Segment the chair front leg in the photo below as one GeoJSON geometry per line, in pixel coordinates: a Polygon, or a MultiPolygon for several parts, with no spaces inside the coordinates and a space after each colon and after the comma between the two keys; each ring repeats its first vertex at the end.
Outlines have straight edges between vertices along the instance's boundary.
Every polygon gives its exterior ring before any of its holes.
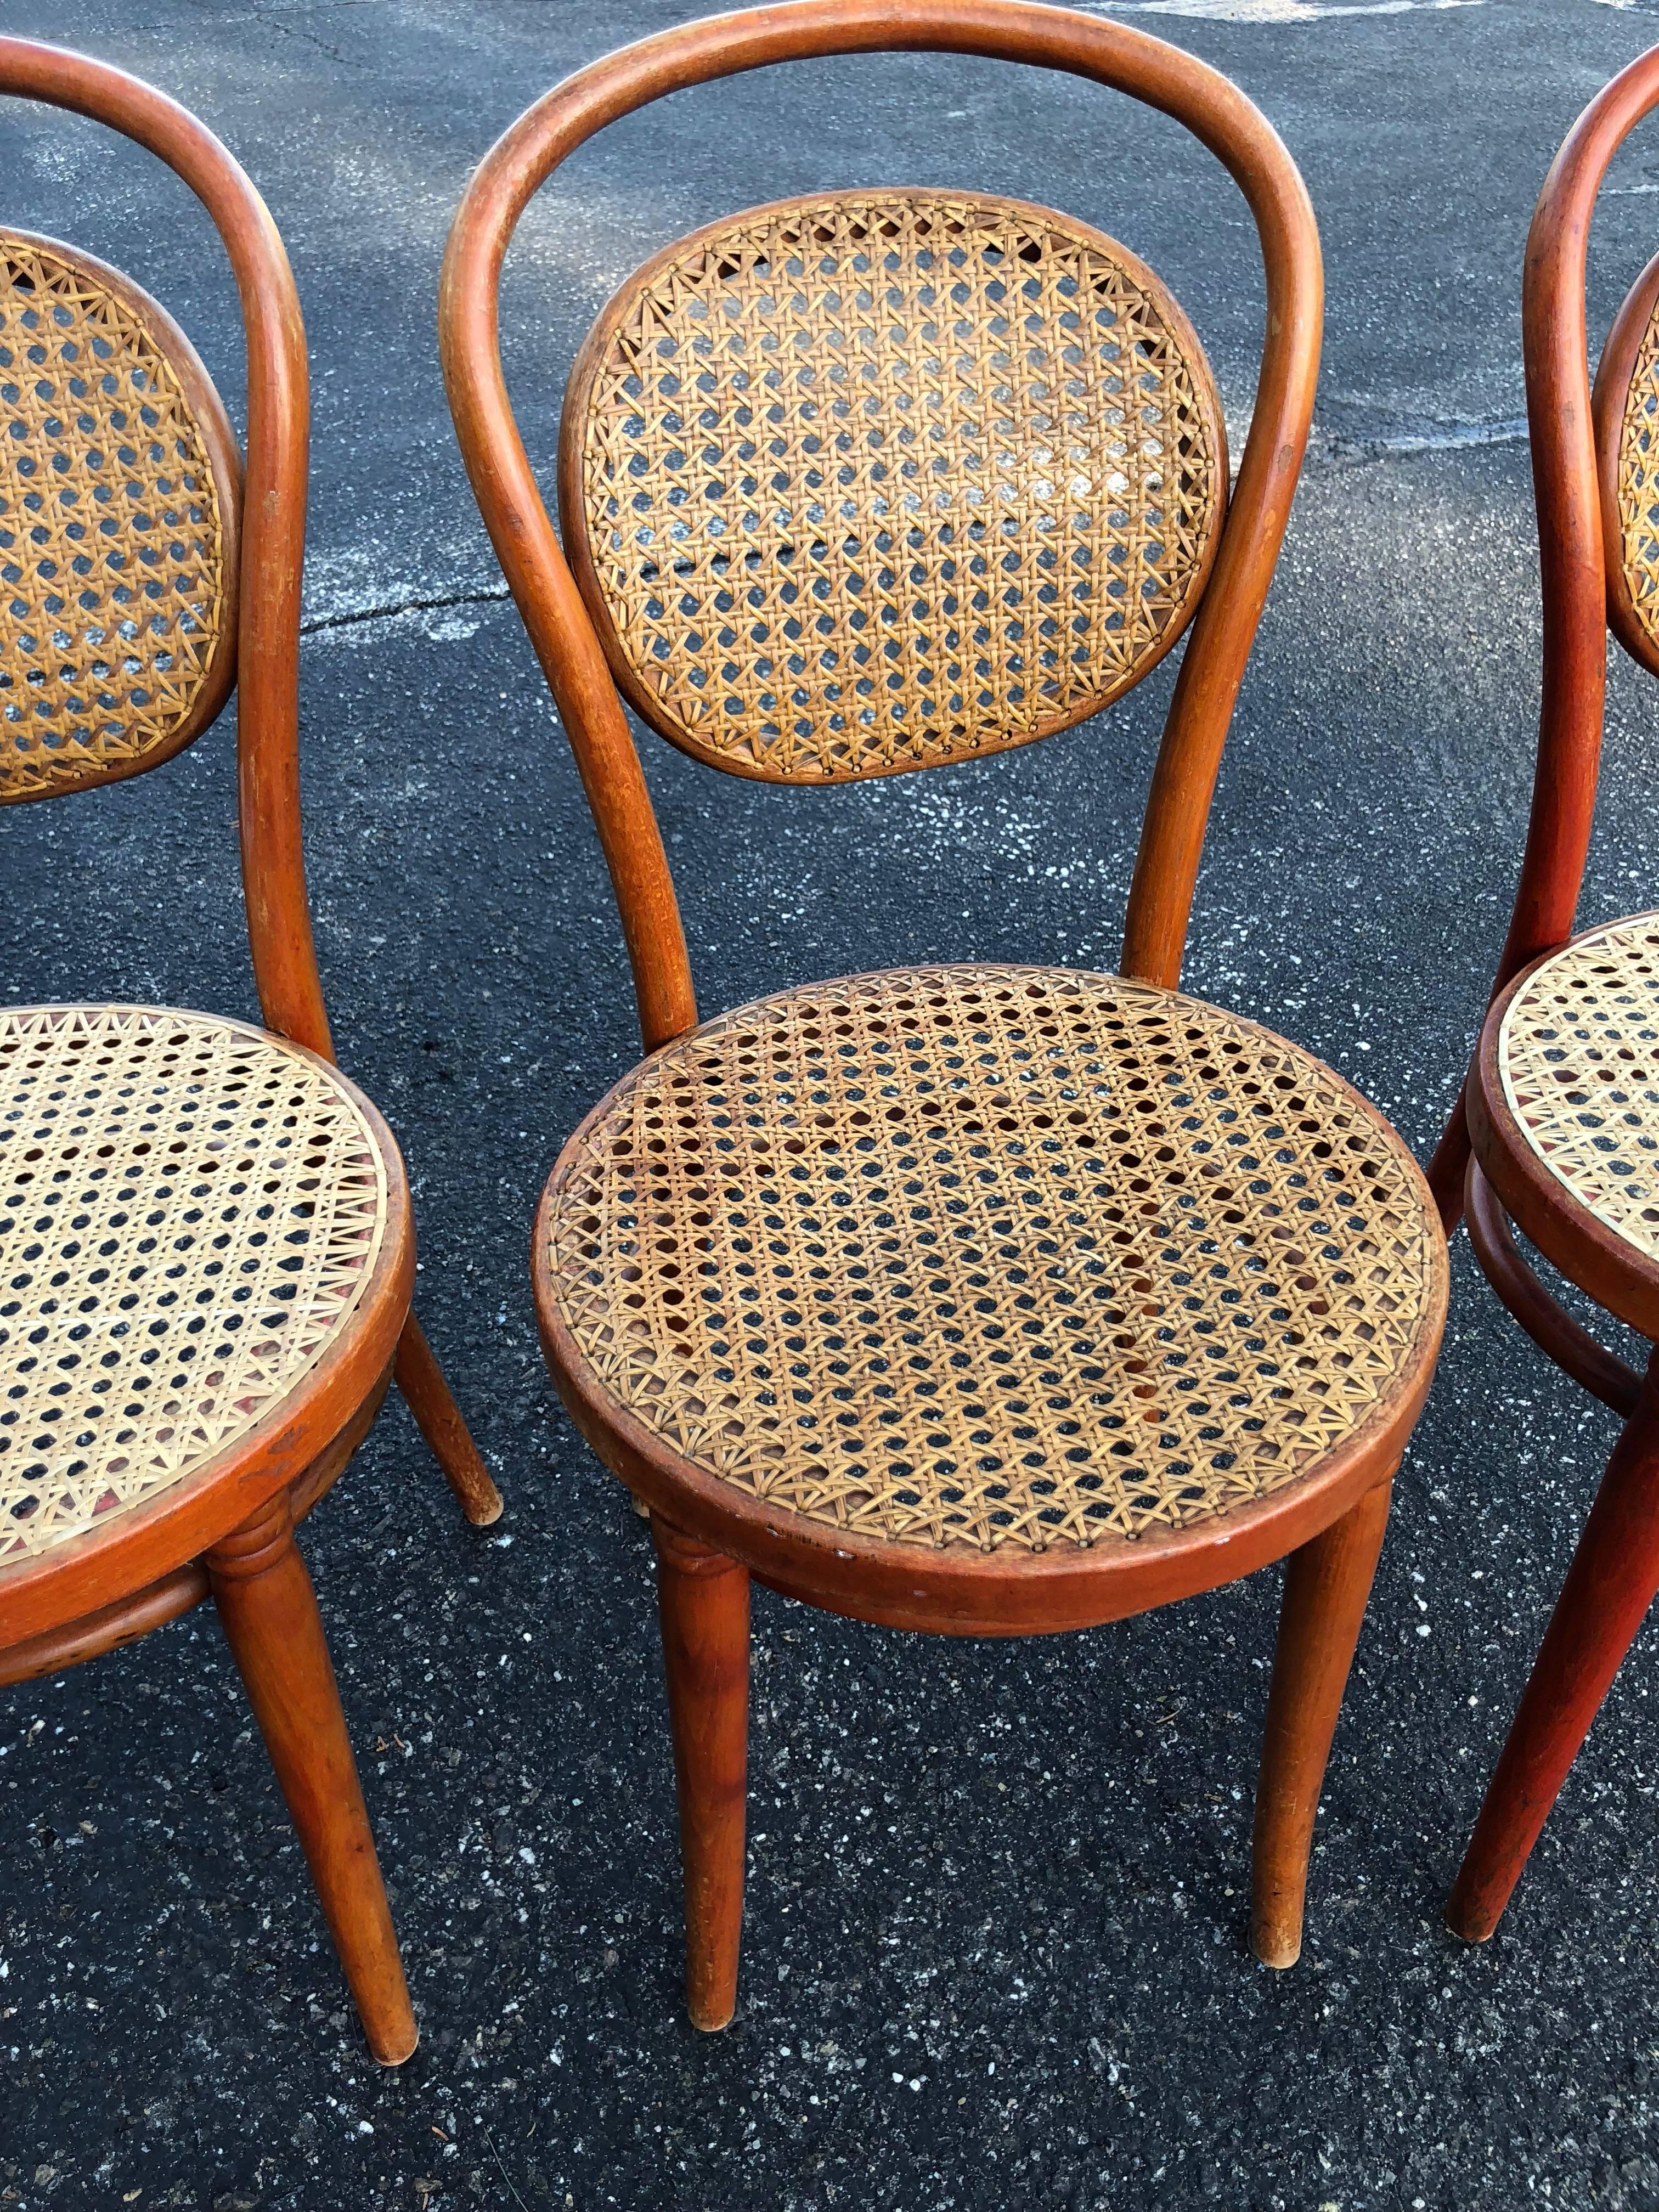
{"type": "Polygon", "coordinates": [[[685,1923],[687,2005],[694,2027],[714,2032],[728,2025],[735,2008],[744,1889],[750,1626],[750,1577],[736,1562],[697,1543],[653,1513],[653,1529],[659,1556],[659,1603],[678,1796],[685,1923]]]}
{"type": "Polygon", "coordinates": [[[414,2051],[418,2037],[375,1850],[312,1583],[295,1541],[289,1498],[285,1492],[207,1554],[205,1563],[221,1620],[298,1834],[372,2052],[383,2065],[398,2064],[414,2051]]]}
{"type": "Polygon", "coordinates": [[[394,1372],[396,1382],[468,1521],[475,1526],[489,1526],[500,1517],[504,1508],[497,1488],[484,1464],[412,1309],[399,1338],[394,1372]]]}
{"type": "Polygon", "coordinates": [[[1300,1954],[1309,1856],[1322,1779],[1387,1522],[1392,1485],[1391,1476],[1366,1493],[1344,1516],[1291,1556],[1287,1566],[1256,1796],[1253,1855],[1252,1948],[1259,1960],[1276,1968],[1290,1967],[1300,1954]]]}
{"type": "Polygon", "coordinates": [[[1637,1407],[1613,1451],[1491,1783],[1447,1907],[1447,1924],[1467,1941],[1486,1941],[1494,1930],[1567,1773],[1659,1586],[1659,1350],[1650,1357],[1637,1407]]]}

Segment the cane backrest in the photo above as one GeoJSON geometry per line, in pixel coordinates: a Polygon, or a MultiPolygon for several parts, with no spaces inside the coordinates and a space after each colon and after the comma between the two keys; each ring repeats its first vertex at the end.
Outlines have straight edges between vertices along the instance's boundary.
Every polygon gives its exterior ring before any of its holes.
{"type": "Polygon", "coordinates": [[[790,783],[838,781],[935,764],[1028,742],[1080,720],[1134,684],[1170,649],[1194,611],[1218,545],[1228,478],[1221,407],[1199,339],[1171,295],[1130,251],[1090,226],[1023,202],[959,191],[843,191],[772,204],[694,232],[628,279],[599,318],[574,368],[562,425],[561,514],[575,572],[619,685],[645,720],[688,753],[736,773],[790,783]]]}
{"type": "Polygon", "coordinates": [[[0,244],[0,804],[40,799],[140,773],[187,745],[216,716],[234,681],[240,460],[224,407],[188,340],[158,304],[117,271],[68,246],[6,228],[0,244]]]}

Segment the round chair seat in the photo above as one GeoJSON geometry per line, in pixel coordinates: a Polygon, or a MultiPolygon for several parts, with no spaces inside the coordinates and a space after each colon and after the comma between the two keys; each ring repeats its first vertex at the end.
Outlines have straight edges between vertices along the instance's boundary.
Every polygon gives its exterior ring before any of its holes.
{"type": "Polygon", "coordinates": [[[379,1263],[404,1237],[402,1173],[389,1132],[339,1073],[312,1054],[248,1024],[193,1012],[118,1005],[0,1009],[0,1571],[112,1526],[279,1424],[359,1319],[379,1263]]]}
{"type": "Polygon", "coordinates": [[[744,1006],[684,1035],[631,1072],[587,1117],[564,1150],[544,1194],[534,1255],[544,1336],[568,1404],[602,1457],[662,1511],[787,1588],[887,1551],[917,1592],[941,1559],[1015,1573],[1044,1562],[1128,1565],[1202,1540],[1207,1560],[1174,1579],[1201,1588],[1304,1540],[1392,1466],[1425,1392],[1445,1308],[1445,1251],[1426,1186],[1405,1145],[1375,1109],[1320,1062],[1267,1030],[1188,997],[1109,976],[1045,968],[941,967],[817,983],[744,1006]],[[1261,1523],[1259,1543],[1225,1547],[1240,1522],[1261,1523]]]}
{"type": "Polygon", "coordinates": [[[1498,999],[1487,1016],[1470,1096],[1470,1128],[1481,1166],[1508,1212],[1560,1271],[1650,1338],[1659,1336],[1659,915],[1648,915],[1601,925],[1538,962],[1498,999]]]}

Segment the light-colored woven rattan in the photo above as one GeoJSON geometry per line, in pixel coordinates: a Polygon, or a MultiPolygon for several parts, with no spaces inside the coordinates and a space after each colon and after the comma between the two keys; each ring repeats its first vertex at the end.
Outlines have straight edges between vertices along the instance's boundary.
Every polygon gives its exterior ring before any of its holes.
{"type": "Polygon", "coordinates": [[[1641,629],[1659,647],[1659,304],[1657,301],[1638,352],[1627,393],[1619,446],[1618,507],[1621,541],[1620,553],[1631,604],[1641,629]]]}
{"type": "Polygon", "coordinates": [[[220,498],[201,432],[161,341],[131,307],[84,268],[32,242],[0,232],[0,800],[43,796],[156,750],[179,730],[200,694],[221,635],[224,611],[220,498]]]}
{"type": "Polygon", "coordinates": [[[120,1006],[0,1010],[0,1559],[42,1552],[179,1482],[270,1413],[345,1328],[371,1275],[385,1230],[389,1192],[380,1150],[358,1103],[330,1071],[262,1030],[199,1014],[120,1006]]]}
{"type": "Polygon", "coordinates": [[[558,1310],[597,1382],[686,1461],[776,1509],[893,1542],[1042,1547],[1183,1526],[1274,1492],[1314,1469],[1396,1390],[1432,1317],[1436,1224],[1401,1140],[1307,1054],[1243,1021],[1177,994],[1099,975],[1039,968],[957,968],[877,975],[813,986],[738,1009],[679,1039],[629,1075],[573,1139],[556,1179],[550,1259],[558,1310]]]}
{"type": "Polygon", "coordinates": [[[1531,1150],[1575,1200],[1644,1255],[1659,1261],[1659,916],[1620,921],[1568,947],[1541,964],[1512,999],[1499,1029],[1498,1066],[1506,1100],[1531,1150]]]}
{"type": "Polygon", "coordinates": [[[588,410],[576,427],[588,555],[636,701],[663,732],[714,763],[790,781],[835,780],[935,763],[1035,738],[1080,719],[1132,684],[1171,641],[1195,602],[1225,499],[1224,449],[1212,379],[1185,318],[1153,275],[1104,234],[1030,205],[962,194],[849,193],[759,210],[689,239],[631,282],[596,330],[588,410]]]}

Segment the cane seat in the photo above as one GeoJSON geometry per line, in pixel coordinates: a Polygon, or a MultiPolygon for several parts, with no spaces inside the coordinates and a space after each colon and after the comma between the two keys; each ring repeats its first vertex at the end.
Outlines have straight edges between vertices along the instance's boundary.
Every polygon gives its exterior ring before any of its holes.
{"type": "Polygon", "coordinates": [[[336,1069],[261,1029],[204,1014],[125,1005],[0,1009],[0,1569],[104,1526],[222,1458],[285,1406],[352,1324],[404,1189],[388,1137],[336,1069]]]}
{"type": "Polygon", "coordinates": [[[1492,1009],[1477,1058],[1470,1120],[1480,1163],[1508,1212],[1560,1270],[1644,1334],[1659,1328],[1659,915],[1620,919],[1585,933],[1532,967],[1492,1009]]]}
{"type": "Polygon", "coordinates": [[[1362,1431],[1400,1420],[1439,1329],[1445,1251],[1426,1188],[1406,1146],[1373,1108],[1312,1056],[1258,1026],[1187,996],[1110,976],[1035,966],[901,969],[792,989],[708,1021],[637,1066],[585,1120],[556,1164],[544,1204],[538,1279],[550,1344],[602,1421],[641,1427],[690,1470],[781,1514],[896,1546],[1038,1552],[1186,1528],[1307,1481],[1362,1431]]]}

